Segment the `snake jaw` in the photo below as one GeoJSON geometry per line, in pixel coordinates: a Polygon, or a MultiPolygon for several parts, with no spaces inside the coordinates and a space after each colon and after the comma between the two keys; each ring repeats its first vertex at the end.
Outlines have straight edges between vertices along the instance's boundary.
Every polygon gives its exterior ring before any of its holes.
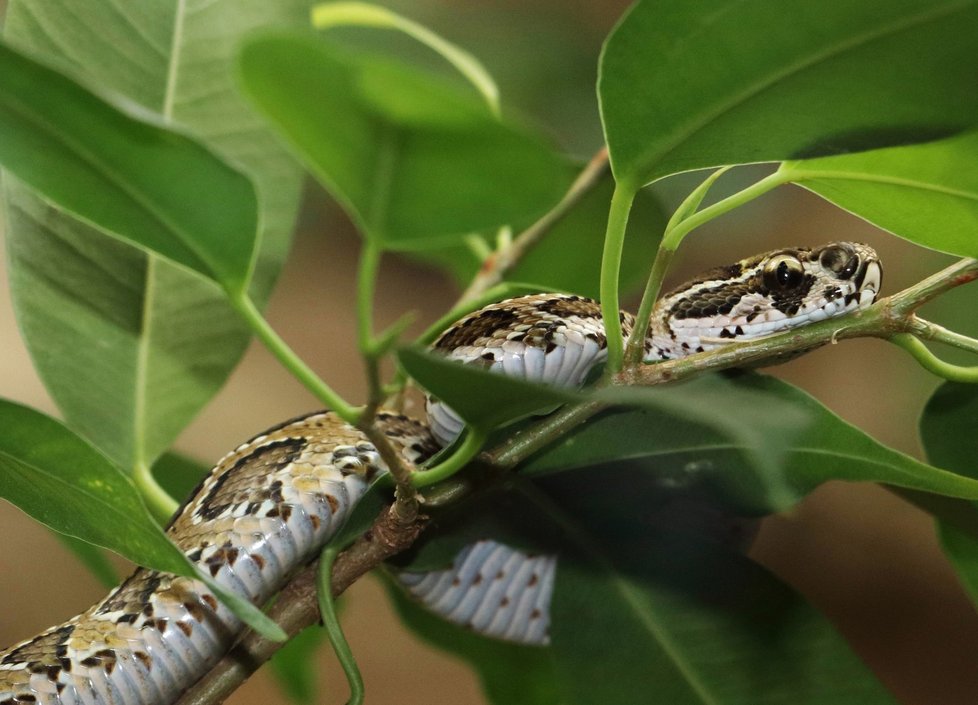
{"type": "Polygon", "coordinates": [[[870,261],[865,264],[859,298],[859,308],[863,308],[867,307],[873,303],[881,290],[882,280],[882,269],[878,261],[870,261]]]}

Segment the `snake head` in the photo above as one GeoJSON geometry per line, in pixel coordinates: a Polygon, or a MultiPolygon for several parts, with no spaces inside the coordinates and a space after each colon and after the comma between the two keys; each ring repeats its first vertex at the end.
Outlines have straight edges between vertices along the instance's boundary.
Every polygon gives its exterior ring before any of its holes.
{"type": "Polygon", "coordinates": [[[660,357],[671,357],[712,349],[727,343],[755,339],[864,308],[875,302],[882,283],[882,271],[878,255],[871,247],[859,243],[839,242],[813,248],[788,248],[765,253],[708,272],[664,296],[658,303],[652,319],[652,349],[660,357]]]}

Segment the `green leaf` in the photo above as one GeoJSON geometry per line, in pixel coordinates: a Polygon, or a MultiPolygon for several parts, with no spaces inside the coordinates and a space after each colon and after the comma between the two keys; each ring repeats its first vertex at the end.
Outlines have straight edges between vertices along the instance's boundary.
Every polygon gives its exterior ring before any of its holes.
{"type": "MultiPolygon", "coordinates": [[[[553,290],[573,293],[599,299],[599,276],[608,207],[614,187],[613,179],[609,173],[561,219],[530,249],[507,275],[509,281],[535,283],[534,293],[553,290]]],[[[664,206],[652,191],[642,191],[637,195],[629,217],[619,281],[623,293],[635,292],[644,283],[667,220],[664,206]]],[[[411,258],[432,264],[449,272],[462,287],[466,286],[482,265],[482,260],[466,244],[453,244],[446,247],[432,248],[404,253],[411,258]]]]}
{"type": "Polygon", "coordinates": [[[961,256],[978,257],[978,177],[973,166],[978,160],[978,133],[971,132],[960,136],[929,143],[791,163],[785,168],[800,185],[881,228],[926,247],[961,256]]]}
{"type": "Polygon", "coordinates": [[[927,403],[920,420],[921,439],[929,459],[940,466],[965,476],[978,479],[978,402],[978,386],[969,384],[947,382],[938,387],[927,403]]]}
{"type": "Polygon", "coordinates": [[[398,359],[401,366],[430,393],[453,408],[466,423],[479,430],[487,431],[524,416],[580,398],[578,394],[568,390],[523,381],[507,376],[487,372],[414,347],[398,350],[398,359]]]}
{"type": "Polygon", "coordinates": [[[973,57],[978,53],[978,5],[972,0],[905,0],[852,3],[845,0],[828,0],[815,6],[805,0],[695,0],[678,4],[645,0],[632,7],[607,40],[599,68],[599,100],[615,177],[633,189],[669,174],[718,165],[797,158],[924,141],[960,131],[977,123],[978,93],[974,89],[973,57]]]}
{"type": "MultiPolygon", "coordinates": [[[[972,478],[925,464],[881,444],[844,421],[801,390],[769,377],[751,375],[738,381],[740,385],[770,400],[773,409],[793,407],[810,419],[810,425],[783,445],[783,461],[778,465],[778,487],[789,491],[786,497],[771,497],[771,479],[745,463],[745,441],[727,430],[663,410],[646,409],[606,413],[581,426],[521,466],[521,472],[529,477],[612,463],[630,462],[672,484],[694,486],[703,483],[720,488],[724,497],[746,511],[764,513],[784,508],[827,480],[871,481],[960,498],[978,499],[978,483],[972,478]]],[[[744,414],[744,422],[756,422],[756,432],[765,436],[784,432],[775,414],[764,414],[765,401],[759,413],[744,414]]]]}
{"type": "Polygon", "coordinates": [[[120,582],[120,577],[106,555],[105,551],[100,547],[66,534],[54,532],[54,534],[62,544],[72,552],[91,574],[95,576],[104,587],[109,588],[115,587],[120,582]]]}
{"type": "Polygon", "coordinates": [[[172,544],[148,513],[132,482],[100,452],[55,420],[29,408],[0,399],[0,495],[37,520],[58,532],[110,549],[139,564],[183,575],[195,575],[193,567],[178,548],[172,544]]]}
{"type": "Polygon", "coordinates": [[[788,450],[796,439],[808,432],[813,419],[809,409],[771,393],[764,385],[763,378],[748,374],[732,378],[722,375],[703,376],[683,383],[650,388],[632,387],[614,387],[597,391],[591,396],[620,405],[662,411],[676,421],[684,420],[712,428],[739,448],[755,470],[754,476],[760,483],[759,491],[765,495],[764,504],[772,506],[788,506],[796,500],[782,475],[782,469],[788,450]]]}
{"type": "Polygon", "coordinates": [[[384,474],[373,481],[358,501],[343,525],[334,535],[328,545],[341,549],[349,545],[362,534],[369,529],[380,513],[390,503],[389,490],[391,482],[390,478],[384,474]]]}
{"type": "Polygon", "coordinates": [[[199,142],[164,125],[159,118],[120,103],[115,105],[68,77],[0,43],[0,148],[0,163],[19,178],[78,217],[130,243],[163,256],[218,282],[230,291],[241,291],[249,281],[257,230],[257,202],[251,181],[199,142]]]}
{"type": "MultiPolygon", "coordinates": [[[[435,523],[411,558],[410,571],[437,568],[432,559],[479,536],[559,554],[550,630],[553,671],[548,671],[547,685],[556,677],[564,703],[643,703],[655,692],[657,702],[723,705],[766,703],[890,703],[889,697],[823,617],[769,573],[726,547],[731,535],[716,535],[716,520],[734,519],[649,472],[640,475],[613,466],[544,478],[537,482],[512,484],[503,492],[465,502],[435,523]]],[[[448,645],[468,635],[458,628],[427,615],[430,628],[440,628],[448,645]]]]}
{"type": "Polygon", "coordinates": [[[447,241],[462,235],[537,216],[555,202],[569,182],[562,160],[539,139],[496,119],[484,104],[425,73],[363,54],[342,52],[311,36],[283,33],[254,38],[244,45],[239,65],[243,89],[328,190],[339,200],[366,235],[380,239],[389,250],[447,241]]]}
{"type": "MultiPolygon", "coordinates": [[[[11,287],[18,321],[38,372],[71,426],[87,436],[127,472],[147,467],[219,388],[246,348],[250,335],[216,285],[161,258],[118,242],[43,201],[9,176],[5,180],[11,287]]],[[[239,37],[254,27],[272,23],[306,24],[308,5],[304,0],[275,2],[218,0],[200,6],[171,0],[153,0],[123,5],[107,0],[11,0],[4,33],[10,41],[52,61],[67,62],[93,83],[124,94],[128,99],[204,136],[209,146],[241,168],[258,187],[261,241],[250,295],[264,302],[287,253],[301,186],[301,172],[284,149],[234,92],[229,63],[239,37]]]]}
{"type": "Polygon", "coordinates": [[[959,529],[952,524],[942,521],[937,524],[938,534],[941,546],[952,565],[971,601],[978,606],[978,543],[973,536],[959,529]]]}
{"type": "Polygon", "coordinates": [[[555,683],[551,658],[548,649],[519,645],[487,638],[464,630],[426,610],[414,602],[389,578],[382,581],[400,618],[411,630],[431,645],[467,662],[475,671],[485,692],[488,702],[497,705],[557,705],[562,702],[555,683]]]}
{"type": "Polygon", "coordinates": [[[201,580],[246,624],[271,639],[285,641],[286,634],[255,606],[221,586],[194,566],[166,536],[148,512],[132,482],[99,451],[55,420],[31,409],[0,399],[0,495],[41,523],[58,532],[112,550],[140,565],[201,580]]]}
{"type": "Polygon", "coordinates": [[[593,523],[586,527],[574,524],[575,538],[591,547],[584,556],[561,555],[552,607],[552,647],[557,674],[569,705],[646,702],[650,692],[662,703],[701,703],[705,705],[746,705],[760,702],[789,705],[858,705],[895,702],[822,616],[774,576],[742,556],[714,544],[679,536],[647,535],[641,552],[624,551],[613,536],[593,523]]]}
{"type": "MultiPolygon", "coordinates": [[[[928,401],[920,420],[921,439],[929,460],[969,477],[978,477],[978,446],[976,442],[978,426],[978,388],[974,385],[947,382],[940,386],[928,401]]],[[[973,534],[948,520],[937,521],[938,533],[942,547],[973,603],[978,604],[978,543],[973,534]]]]}
{"type": "Polygon", "coordinates": [[[384,7],[361,2],[330,2],[314,6],[312,12],[312,22],[317,29],[325,29],[340,26],[358,26],[388,29],[402,32],[438,53],[472,84],[495,114],[499,114],[499,90],[490,74],[475,57],[421,25],[384,7]]]}

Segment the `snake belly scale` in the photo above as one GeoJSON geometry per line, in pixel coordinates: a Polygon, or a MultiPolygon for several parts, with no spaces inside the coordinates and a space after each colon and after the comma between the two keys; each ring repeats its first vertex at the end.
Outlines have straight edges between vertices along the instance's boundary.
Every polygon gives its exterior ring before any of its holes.
{"type": "MultiPolygon", "coordinates": [[[[328,412],[319,412],[268,430],[232,451],[217,464],[170,523],[167,533],[189,558],[227,588],[256,604],[263,604],[334,536],[373,478],[387,471],[374,446],[358,431],[328,412]]],[[[200,581],[139,568],[107,597],[82,614],[0,653],[0,705],[36,703],[55,705],[162,705],[173,702],[228,650],[244,626],[200,581]]],[[[881,282],[881,267],[873,249],[854,243],[835,243],[818,248],[794,248],[767,253],[708,272],[661,298],[653,312],[645,348],[646,361],[673,358],[850,312],[875,301],[881,282]]],[[[460,320],[438,339],[434,348],[449,357],[496,372],[563,386],[579,386],[608,351],[597,302],[577,296],[538,294],[491,305],[460,320]]],[[[488,538],[465,547],[446,570],[400,574],[402,585],[422,603],[443,617],[487,635],[528,644],[548,643],[549,605],[556,573],[557,557],[525,554],[488,538]]],[[[382,412],[377,422],[397,450],[411,463],[421,463],[462,432],[463,424],[446,404],[429,398],[427,422],[382,412]]],[[[621,314],[625,336],[634,324],[630,314],[621,314]]]]}

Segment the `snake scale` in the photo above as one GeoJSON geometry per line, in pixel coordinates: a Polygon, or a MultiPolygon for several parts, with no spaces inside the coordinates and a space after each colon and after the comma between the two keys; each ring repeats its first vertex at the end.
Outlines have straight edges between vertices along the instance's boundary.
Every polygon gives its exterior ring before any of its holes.
{"type": "MultiPolygon", "coordinates": [[[[387,470],[371,442],[331,413],[321,411],[267,430],[234,450],[218,463],[171,522],[167,533],[186,555],[228,589],[259,605],[265,602],[336,533],[373,478],[387,470]]],[[[140,568],[105,598],[82,614],[0,653],[0,705],[36,703],[56,705],[160,705],[173,702],[228,650],[243,628],[240,622],[200,581],[140,568]]],[[[646,361],[674,358],[850,312],[874,302],[882,280],[877,253],[862,244],[835,243],[817,248],[795,248],[766,253],[709,271],[658,300],[645,346],[646,361]]],[[[493,304],[465,317],[441,335],[434,348],[448,357],[504,374],[564,386],[580,386],[589,371],[606,357],[607,343],[597,302],[574,295],[538,294],[493,304]]],[[[443,617],[487,635],[529,644],[547,644],[550,600],[557,568],[556,556],[528,555],[490,539],[464,547],[448,569],[425,573],[402,573],[399,580],[419,601],[443,617]]],[[[462,432],[462,422],[444,403],[429,398],[427,423],[384,412],[377,421],[396,449],[412,462],[422,462],[462,432]]],[[[634,322],[625,312],[621,319],[626,336],[634,322]]]]}

